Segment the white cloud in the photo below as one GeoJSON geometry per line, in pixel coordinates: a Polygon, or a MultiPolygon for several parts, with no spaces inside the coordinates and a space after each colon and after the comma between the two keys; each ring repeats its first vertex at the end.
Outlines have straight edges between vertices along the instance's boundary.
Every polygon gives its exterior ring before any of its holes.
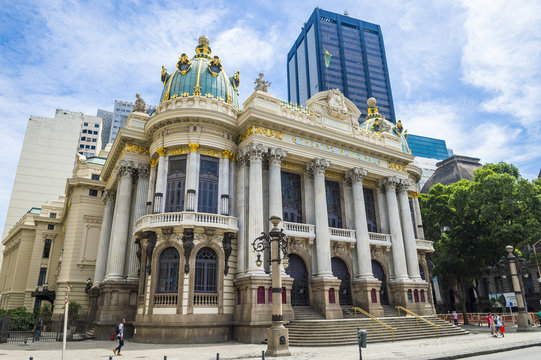
{"type": "Polygon", "coordinates": [[[536,128],[540,128],[539,124],[541,113],[541,44],[541,3],[529,1],[462,1],[467,13],[465,24],[467,42],[463,50],[462,63],[464,70],[463,80],[467,83],[485,89],[489,94],[489,98],[481,104],[485,110],[494,113],[506,113],[519,120],[525,126],[531,126],[532,122],[537,122],[536,128]]]}

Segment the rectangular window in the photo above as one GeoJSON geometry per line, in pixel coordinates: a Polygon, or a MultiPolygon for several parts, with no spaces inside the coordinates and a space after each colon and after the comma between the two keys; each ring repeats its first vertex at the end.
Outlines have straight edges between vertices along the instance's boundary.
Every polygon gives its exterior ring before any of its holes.
{"type": "Polygon", "coordinates": [[[94,150],[96,148],[93,144],[93,146],[91,146],[91,149],[94,150]]]}
{"type": "Polygon", "coordinates": [[[90,189],[89,192],[89,196],[97,196],[98,194],[98,190],[92,189],[90,189]]]}
{"type": "Polygon", "coordinates": [[[42,257],[45,258],[49,258],[50,251],[51,247],[52,241],[51,239],[45,239],[44,248],[42,257]]]}
{"type": "Polygon", "coordinates": [[[100,175],[98,174],[92,174],[91,177],[92,180],[100,180],[100,175]]]}
{"type": "Polygon", "coordinates": [[[50,230],[54,230],[55,225],[53,224],[48,224],[47,229],[50,230]]]}
{"type": "Polygon", "coordinates": [[[81,141],[85,141],[86,139],[86,138],[84,135],[82,138],[81,136],[81,141]]]}
{"type": "Polygon", "coordinates": [[[170,157],[169,162],[168,160],[169,166],[167,180],[167,195],[165,211],[168,212],[179,212],[184,211],[185,184],[186,182],[186,166],[187,158],[185,154],[180,156],[170,157]]]}
{"type": "Polygon", "coordinates": [[[98,131],[94,131],[93,134],[96,135],[98,134],[98,131]]]}
{"type": "Polygon", "coordinates": [[[50,213],[50,218],[56,218],[57,214],[55,213],[50,213]]]}
{"type": "Polygon", "coordinates": [[[372,189],[364,188],[363,191],[365,206],[367,223],[368,227],[368,231],[376,233],[378,232],[376,219],[376,215],[374,198],[374,194],[372,189]]]}
{"type": "Polygon", "coordinates": [[[84,129],[83,128],[82,133],[86,134],[88,132],[86,131],[88,130],[84,129]]]}
{"type": "Polygon", "coordinates": [[[97,139],[95,138],[91,140],[93,141],[91,142],[97,142],[97,139]]]}
{"type": "Polygon", "coordinates": [[[40,268],[40,271],[38,281],[38,286],[42,286],[46,281],[47,268],[40,268]]]}
{"type": "Polygon", "coordinates": [[[208,213],[212,213],[216,214],[218,211],[218,177],[219,159],[217,158],[206,156],[201,156],[200,163],[199,185],[198,208],[198,212],[208,213]]]}
{"type": "Polygon", "coordinates": [[[99,124],[97,123],[95,124],[94,125],[95,128],[99,128],[99,124]]]}
{"type": "Polygon", "coordinates": [[[90,149],[90,145],[85,145],[86,150],[87,149],[90,149]]]}
{"type": "Polygon", "coordinates": [[[291,222],[302,223],[302,210],[301,187],[301,182],[300,175],[286,172],[282,172],[281,175],[282,197],[282,202],[283,220],[291,222]]]}
{"type": "Polygon", "coordinates": [[[88,122],[84,122],[84,126],[88,126],[88,122]]]}
{"type": "Polygon", "coordinates": [[[80,149],[83,149],[85,147],[83,146],[85,145],[81,144],[79,145],[80,149]]]}
{"type": "Polygon", "coordinates": [[[333,181],[325,180],[326,196],[328,216],[328,221],[329,227],[338,228],[342,228],[342,219],[341,204],[340,187],[338,182],[333,181]]]}

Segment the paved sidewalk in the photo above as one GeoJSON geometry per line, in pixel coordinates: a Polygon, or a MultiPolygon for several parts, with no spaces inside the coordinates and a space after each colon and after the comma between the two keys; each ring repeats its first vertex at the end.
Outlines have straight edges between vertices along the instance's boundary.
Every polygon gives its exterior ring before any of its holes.
{"type": "MultiPolygon", "coordinates": [[[[494,338],[487,331],[483,332],[478,328],[479,332],[470,335],[384,343],[370,344],[363,351],[363,360],[378,359],[439,359],[462,358],[470,354],[477,354],[488,351],[495,351],[499,352],[521,347],[534,345],[541,346],[541,332],[517,333],[511,329],[504,338],[494,338]]],[[[112,356],[114,360],[135,359],[162,360],[166,354],[168,360],[179,360],[183,359],[196,360],[209,360],[216,359],[216,353],[220,353],[220,360],[245,359],[261,359],[261,352],[266,349],[266,345],[241,344],[232,342],[220,344],[190,345],[167,345],[134,343],[127,340],[121,357],[112,356]]],[[[32,356],[34,360],[60,360],[62,343],[44,343],[37,342],[29,345],[0,344],[0,360],[27,360],[32,356]]],[[[303,360],[314,359],[339,360],[359,359],[358,346],[341,346],[339,347],[291,347],[292,357],[283,359],[298,359],[303,360]]],[[[84,341],[67,343],[66,360],[94,360],[103,359],[108,360],[116,343],[109,341],[84,341]]]]}

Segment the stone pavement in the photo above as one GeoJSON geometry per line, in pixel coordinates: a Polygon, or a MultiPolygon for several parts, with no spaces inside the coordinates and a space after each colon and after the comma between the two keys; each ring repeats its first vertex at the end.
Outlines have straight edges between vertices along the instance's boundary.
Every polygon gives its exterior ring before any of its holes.
{"type": "MultiPolygon", "coordinates": [[[[475,330],[470,335],[384,343],[370,344],[363,351],[363,360],[378,359],[445,359],[460,358],[489,351],[494,352],[500,352],[516,348],[531,346],[541,346],[541,332],[537,331],[525,333],[518,333],[511,328],[504,338],[495,338],[491,336],[486,328],[472,327],[468,331],[475,330]]],[[[196,360],[211,360],[216,359],[216,353],[220,353],[220,360],[245,359],[261,359],[261,352],[266,349],[266,345],[241,344],[232,342],[219,344],[189,345],[179,345],[143,344],[126,341],[122,357],[112,356],[114,360],[134,359],[163,360],[165,354],[168,360],[179,360],[183,359],[196,360]]],[[[37,342],[29,345],[7,344],[0,344],[0,360],[27,360],[32,356],[34,360],[60,360],[62,343],[37,342]]],[[[291,347],[292,357],[283,359],[298,359],[303,360],[314,359],[338,360],[359,359],[358,346],[341,346],[339,347],[291,347]]],[[[103,359],[108,360],[116,343],[109,341],[68,342],[65,360],[96,360],[103,359]]]]}

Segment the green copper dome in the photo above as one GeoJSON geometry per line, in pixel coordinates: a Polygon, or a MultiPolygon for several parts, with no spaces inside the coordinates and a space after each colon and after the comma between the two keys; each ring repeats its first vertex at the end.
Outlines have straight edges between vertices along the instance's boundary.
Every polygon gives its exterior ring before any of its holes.
{"type": "Polygon", "coordinates": [[[167,101],[178,97],[199,96],[213,98],[223,101],[239,109],[238,92],[238,87],[240,82],[238,70],[233,77],[228,77],[225,72],[218,56],[211,56],[211,50],[209,46],[209,39],[205,36],[200,36],[195,56],[190,60],[187,55],[183,53],[177,63],[176,68],[172,74],[168,73],[166,69],[162,66],[162,72],[161,79],[164,86],[159,102],[167,101]]]}

